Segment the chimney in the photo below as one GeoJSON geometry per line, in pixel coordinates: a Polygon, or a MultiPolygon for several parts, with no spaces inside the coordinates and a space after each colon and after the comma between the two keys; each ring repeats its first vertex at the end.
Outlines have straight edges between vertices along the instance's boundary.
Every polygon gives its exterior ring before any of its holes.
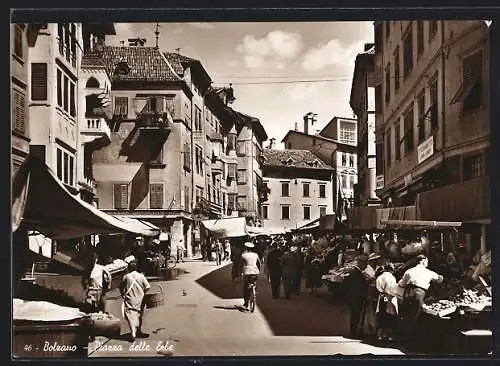
{"type": "Polygon", "coordinates": [[[310,114],[306,114],[303,118],[304,122],[304,128],[303,132],[306,134],[308,134],[309,122],[309,118],[310,114]]]}
{"type": "Polygon", "coordinates": [[[298,126],[298,122],[295,122],[295,131],[299,132],[297,131],[299,131],[298,126]]]}

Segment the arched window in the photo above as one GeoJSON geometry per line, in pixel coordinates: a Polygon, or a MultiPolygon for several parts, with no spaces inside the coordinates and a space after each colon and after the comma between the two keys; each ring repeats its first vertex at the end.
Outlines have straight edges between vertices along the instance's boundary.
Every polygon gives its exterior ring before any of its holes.
{"type": "Polygon", "coordinates": [[[90,77],[87,82],[86,85],[87,88],[99,88],[100,86],[99,81],[94,77],[90,77]]]}

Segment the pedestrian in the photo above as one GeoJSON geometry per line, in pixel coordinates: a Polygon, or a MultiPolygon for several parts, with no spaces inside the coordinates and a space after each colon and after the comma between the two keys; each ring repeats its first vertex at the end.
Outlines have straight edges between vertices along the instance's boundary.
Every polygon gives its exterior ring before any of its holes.
{"type": "Polygon", "coordinates": [[[411,345],[415,331],[416,325],[428,290],[432,282],[442,283],[444,279],[442,275],[428,269],[428,260],[425,255],[421,254],[417,256],[417,264],[412,268],[406,270],[398,285],[404,288],[403,303],[403,319],[404,341],[407,345],[411,345]]]}
{"type": "Polygon", "coordinates": [[[280,291],[282,276],[282,269],[280,259],[282,252],[277,245],[273,244],[267,256],[266,263],[268,273],[269,277],[269,281],[271,285],[271,290],[273,299],[278,299],[280,295],[280,291]]]}
{"type": "Polygon", "coordinates": [[[144,338],[148,336],[147,334],[142,332],[142,327],[145,305],[143,301],[145,293],[150,287],[150,285],[145,276],[140,272],[139,272],[135,261],[131,261],[128,265],[128,273],[123,278],[120,287],[120,291],[123,298],[122,309],[122,315],[128,322],[131,332],[131,339],[132,343],[136,337],[144,338]]]}
{"type": "Polygon", "coordinates": [[[321,259],[315,258],[311,255],[307,260],[306,271],[306,288],[311,289],[311,294],[315,293],[317,289],[321,287],[321,259]]]}
{"type": "Polygon", "coordinates": [[[222,263],[223,256],[224,252],[224,248],[220,240],[218,239],[217,238],[216,245],[216,249],[217,265],[221,265],[222,263]]]}
{"type": "Polygon", "coordinates": [[[298,248],[294,246],[281,257],[282,277],[284,288],[285,295],[286,299],[290,299],[291,292],[294,292],[294,281],[296,281],[297,276],[299,268],[299,259],[296,252],[298,248]]]}
{"type": "Polygon", "coordinates": [[[104,311],[104,296],[110,288],[111,282],[111,274],[106,268],[98,263],[99,258],[97,253],[93,252],[89,264],[85,270],[82,279],[82,284],[87,293],[84,301],[84,305],[86,312],[95,312],[104,311]]]}
{"type": "Polygon", "coordinates": [[[376,287],[379,293],[376,310],[377,318],[377,338],[380,342],[384,340],[393,341],[394,337],[394,332],[397,322],[397,317],[399,313],[398,300],[394,294],[394,290],[397,285],[396,279],[394,276],[394,266],[391,262],[383,266],[380,272],[382,272],[376,279],[376,287]]]}
{"type": "Polygon", "coordinates": [[[250,294],[249,287],[249,283],[255,283],[260,273],[261,263],[259,256],[256,252],[252,251],[256,246],[251,242],[247,242],[244,244],[245,248],[245,252],[241,255],[242,265],[243,285],[244,309],[248,311],[250,294]]]}
{"type": "Polygon", "coordinates": [[[233,263],[232,264],[232,280],[235,281],[239,279],[241,275],[241,258],[242,252],[240,247],[236,246],[235,246],[231,248],[231,259],[233,263]]]}
{"type": "Polygon", "coordinates": [[[177,251],[177,256],[176,263],[179,263],[180,261],[184,262],[184,251],[185,249],[182,243],[183,242],[179,242],[176,249],[177,251]]]}
{"type": "Polygon", "coordinates": [[[300,294],[301,287],[304,268],[304,262],[305,260],[304,255],[302,251],[302,248],[298,248],[296,252],[297,260],[298,261],[297,266],[297,270],[295,278],[293,282],[293,291],[298,297],[300,294]]]}
{"type": "Polygon", "coordinates": [[[358,337],[359,333],[358,329],[361,321],[362,311],[367,292],[367,282],[363,272],[367,265],[367,260],[366,256],[361,256],[361,255],[355,258],[355,263],[349,275],[343,284],[345,300],[349,304],[350,312],[350,336],[354,338],[358,337]]]}
{"type": "Polygon", "coordinates": [[[231,245],[229,240],[227,238],[224,243],[224,261],[228,261],[230,259],[231,251],[231,245]]]}

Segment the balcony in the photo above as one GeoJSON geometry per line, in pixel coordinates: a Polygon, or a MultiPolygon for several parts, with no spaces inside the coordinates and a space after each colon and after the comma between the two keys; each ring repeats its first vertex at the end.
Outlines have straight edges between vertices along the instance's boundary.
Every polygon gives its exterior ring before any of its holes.
{"type": "Polygon", "coordinates": [[[86,118],[82,120],[80,128],[80,132],[83,137],[83,142],[86,143],[94,142],[96,140],[101,139],[105,140],[103,142],[109,143],[111,140],[111,132],[109,126],[104,118],[86,118]]]}
{"type": "Polygon", "coordinates": [[[97,187],[96,182],[93,178],[87,177],[82,178],[84,179],[80,179],[78,183],[79,183],[80,187],[90,193],[95,194],[96,188],[97,187]]]}

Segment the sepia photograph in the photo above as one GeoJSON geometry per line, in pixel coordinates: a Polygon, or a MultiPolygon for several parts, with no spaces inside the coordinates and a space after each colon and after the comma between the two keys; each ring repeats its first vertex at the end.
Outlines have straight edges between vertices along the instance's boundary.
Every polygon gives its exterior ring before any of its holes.
{"type": "Polygon", "coordinates": [[[490,186],[491,77],[500,64],[492,62],[493,36],[498,40],[497,20],[427,19],[415,20],[313,21],[281,22],[156,22],[10,23],[12,285],[12,358],[19,359],[177,358],[261,356],[473,356],[492,357],[493,341],[490,186]]]}

